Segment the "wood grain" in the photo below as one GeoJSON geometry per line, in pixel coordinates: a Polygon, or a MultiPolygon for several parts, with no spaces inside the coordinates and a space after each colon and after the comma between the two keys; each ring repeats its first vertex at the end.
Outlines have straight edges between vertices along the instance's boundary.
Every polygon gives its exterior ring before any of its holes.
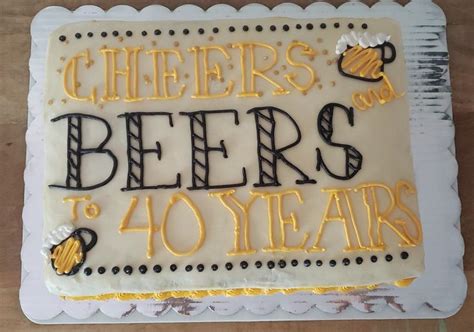
{"type": "MultiPolygon", "coordinates": [[[[474,293],[471,289],[474,285],[474,203],[474,154],[473,144],[474,136],[474,62],[470,57],[474,52],[471,36],[474,29],[474,0],[434,0],[444,11],[448,19],[448,46],[450,54],[450,66],[453,94],[453,107],[456,130],[456,149],[459,166],[459,190],[463,206],[461,226],[466,248],[464,265],[469,287],[468,296],[464,306],[458,314],[445,320],[354,321],[237,323],[161,324],[100,326],[95,325],[39,326],[32,323],[22,314],[18,299],[18,291],[20,283],[20,256],[22,229],[21,213],[23,202],[23,172],[26,152],[24,138],[26,126],[28,83],[29,78],[28,63],[30,48],[29,28],[32,19],[37,12],[47,6],[58,5],[73,9],[86,4],[95,4],[105,9],[125,2],[139,10],[153,2],[142,0],[102,0],[98,1],[82,0],[55,1],[51,0],[0,1],[0,39],[3,45],[0,49],[0,130],[0,168],[1,172],[0,203],[1,218],[0,237],[0,321],[0,330],[15,331],[37,330],[42,331],[60,330],[81,331],[103,330],[109,328],[115,331],[155,330],[162,331],[177,331],[185,328],[194,331],[211,331],[215,330],[240,331],[254,330],[263,331],[295,330],[300,331],[342,331],[351,330],[355,331],[396,330],[433,331],[437,330],[474,331],[474,293]]],[[[226,3],[238,7],[255,1],[239,0],[216,1],[193,0],[190,2],[205,8],[217,3],[226,3]]],[[[171,9],[190,1],[163,0],[159,2],[171,9]]],[[[259,0],[263,4],[272,7],[283,1],[259,0]]],[[[297,4],[303,6],[310,4],[310,0],[295,0],[297,4]]],[[[345,2],[341,0],[326,0],[336,5],[345,2]]],[[[364,3],[371,4],[377,1],[371,0],[364,3]]],[[[400,1],[403,5],[408,1],[400,1]]]]}

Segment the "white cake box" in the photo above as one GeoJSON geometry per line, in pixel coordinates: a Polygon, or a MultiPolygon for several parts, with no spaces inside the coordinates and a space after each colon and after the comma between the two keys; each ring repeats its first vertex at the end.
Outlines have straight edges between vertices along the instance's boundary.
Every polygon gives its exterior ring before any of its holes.
{"type": "Polygon", "coordinates": [[[27,146],[27,162],[25,172],[25,205],[23,213],[24,231],[22,254],[22,283],[20,291],[21,307],[28,318],[39,323],[147,322],[212,321],[352,319],[411,318],[445,318],[458,311],[466,295],[467,284],[462,269],[463,242],[459,229],[460,204],[456,189],[457,164],[453,152],[454,127],[451,118],[452,114],[444,15],[440,9],[429,0],[415,0],[403,7],[392,1],[381,1],[371,8],[355,1],[336,8],[326,3],[315,3],[304,9],[292,4],[282,4],[272,10],[257,4],[248,5],[238,11],[228,5],[216,5],[205,11],[196,6],[186,5],[171,11],[162,6],[154,5],[138,11],[128,6],[116,6],[106,12],[95,6],[83,6],[72,12],[62,7],[48,7],[37,14],[32,23],[32,50],[30,62],[29,126],[26,134],[27,146]],[[409,80],[408,94],[410,103],[412,146],[421,218],[423,223],[426,269],[423,275],[407,288],[384,286],[374,290],[345,294],[331,294],[319,295],[309,294],[279,295],[252,297],[215,297],[196,300],[182,298],[163,301],[124,301],[84,302],[66,301],[48,293],[42,277],[43,262],[40,254],[42,235],[43,127],[42,112],[46,50],[49,33],[63,24],[91,20],[122,20],[126,21],[163,20],[210,20],[218,18],[254,18],[282,16],[296,18],[361,17],[386,17],[387,13],[401,24],[409,80]]]}

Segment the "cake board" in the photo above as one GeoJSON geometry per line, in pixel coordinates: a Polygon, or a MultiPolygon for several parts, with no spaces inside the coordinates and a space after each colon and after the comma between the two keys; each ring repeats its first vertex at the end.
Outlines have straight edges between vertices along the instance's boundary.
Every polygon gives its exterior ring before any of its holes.
{"type": "Polygon", "coordinates": [[[32,50],[30,61],[30,85],[25,178],[25,205],[23,213],[24,231],[22,254],[22,283],[20,291],[20,302],[25,315],[34,322],[47,324],[62,323],[95,323],[234,321],[360,319],[446,318],[460,310],[466,294],[467,286],[462,267],[463,243],[459,228],[460,203],[457,193],[457,166],[454,154],[454,131],[452,116],[447,47],[445,31],[446,21],[443,12],[429,0],[413,0],[404,7],[393,1],[381,1],[370,8],[360,2],[352,1],[337,8],[325,3],[315,3],[304,9],[294,4],[282,4],[271,10],[259,4],[247,5],[238,11],[227,5],[216,5],[205,11],[193,5],[181,6],[172,11],[163,6],[153,5],[138,11],[128,6],[116,6],[105,12],[96,6],[83,6],[72,12],[62,7],[48,7],[39,12],[31,24],[32,50]],[[278,295],[258,297],[216,297],[197,300],[185,299],[170,299],[162,302],[150,301],[125,301],[81,302],[65,301],[48,293],[42,278],[43,261],[40,253],[42,234],[43,119],[42,114],[46,49],[49,33],[63,24],[91,20],[211,20],[217,18],[252,18],[281,16],[299,18],[360,17],[386,17],[387,13],[401,24],[409,82],[408,91],[411,115],[410,120],[412,145],[421,216],[424,230],[424,241],[427,271],[408,288],[383,286],[375,290],[345,294],[314,295],[310,294],[278,295]]]}

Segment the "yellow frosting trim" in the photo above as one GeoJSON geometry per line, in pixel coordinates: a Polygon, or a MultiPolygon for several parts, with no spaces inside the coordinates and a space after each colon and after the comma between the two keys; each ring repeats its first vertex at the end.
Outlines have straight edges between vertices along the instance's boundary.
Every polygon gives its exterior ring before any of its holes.
{"type": "MultiPolygon", "coordinates": [[[[185,298],[198,299],[209,296],[225,296],[229,297],[240,296],[249,296],[270,295],[280,293],[287,295],[293,294],[297,292],[310,292],[314,294],[323,294],[331,292],[347,293],[358,290],[372,290],[378,287],[378,283],[373,285],[355,286],[337,286],[315,287],[281,288],[243,288],[225,289],[203,290],[193,290],[171,291],[151,293],[112,293],[89,296],[63,296],[63,299],[77,301],[89,301],[93,300],[97,301],[114,300],[130,301],[131,300],[148,300],[152,299],[162,301],[171,298],[185,298]]],[[[392,283],[398,287],[408,287],[416,278],[407,278],[392,283]]]]}

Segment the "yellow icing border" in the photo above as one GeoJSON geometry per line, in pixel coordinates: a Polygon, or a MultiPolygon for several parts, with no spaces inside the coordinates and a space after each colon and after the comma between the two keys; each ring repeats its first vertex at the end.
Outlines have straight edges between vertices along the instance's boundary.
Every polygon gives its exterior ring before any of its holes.
{"type": "MultiPolygon", "coordinates": [[[[314,294],[324,294],[330,292],[348,293],[357,290],[372,290],[380,286],[378,283],[373,285],[357,286],[337,286],[289,288],[244,288],[188,291],[189,290],[177,291],[171,291],[152,293],[115,293],[103,294],[92,296],[63,296],[62,298],[66,300],[81,301],[88,301],[93,300],[97,301],[114,300],[120,300],[124,301],[135,300],[147,300],[151,299],[163,301],[172,298],[185,298],[198,299],[209,296],[226,296],[230,297],[237,296],[246,296],[269,295],[280,293],[287,295],[299,292],[310,292],[314,294]]],[[[408,287],[416,278],[407,278],[392,283],[398,287],[408,287]]]]}

